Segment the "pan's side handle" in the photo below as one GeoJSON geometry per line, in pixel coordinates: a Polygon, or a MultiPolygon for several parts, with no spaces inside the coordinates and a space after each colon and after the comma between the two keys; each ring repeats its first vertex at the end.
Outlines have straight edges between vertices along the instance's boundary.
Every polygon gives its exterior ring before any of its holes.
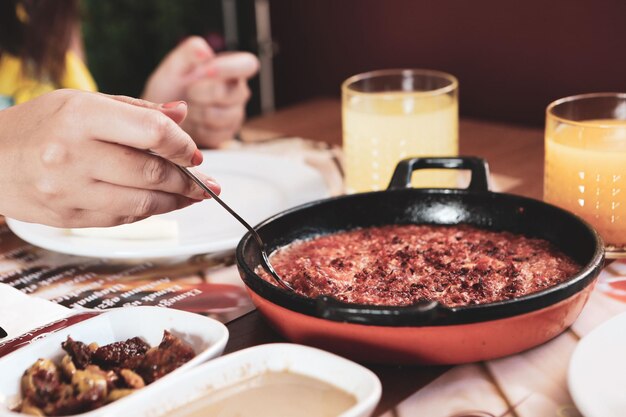
{"type": "Polygon", "coordinates": [[[481,158],[473,157],[421,157],[417,158],[411,158],[400,161],[397,165],[387,190],[411,188],[411,179],[413,171],[421,169],[466,169],[471,171],[471,179],[467,190],[478,192],[485,192],[489,191],[488,182],[488,177],[489,171],[487,162],[481,158]]]}
{"type": "Polygon", "coordinates": [[[427,325],[431,324],[435,318],[441,318],[442,315],[446,315],[452,311],[435,301],[422,300],[412,305],[395,307],[357,304],[347,303],[340,301],[333,297],[325,296],[321,296],[316,299],[316,313],[318,317],[333,321],[342,322],[371,325],[383,325],[404,326],[427,325]]]}

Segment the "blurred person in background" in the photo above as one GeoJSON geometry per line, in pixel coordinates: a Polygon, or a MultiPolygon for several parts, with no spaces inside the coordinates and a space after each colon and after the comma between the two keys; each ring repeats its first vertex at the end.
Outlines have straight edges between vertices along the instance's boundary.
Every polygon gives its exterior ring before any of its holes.
{"type": "MultiPolygon", "coordinates": [[[[69,88],[95,92],[97,87],[84,62],[79,20],[79,9],[78,0],[0,0],[0,108],[22,103],[45,93],[60,88],[69,88]]],[[[245,105],[250,95],[247,80],[258,72],[258,61],[254,55],[244,52],[216,54],[202,37],[193,36],[183,41],[164,58],[148,79],[142,97],[152,102],[164,103],[183,100],[188,103],[187,116],[181,125],[201,147],[216,147],[233,137],[240,127],[245,117],[245,105]]]]}

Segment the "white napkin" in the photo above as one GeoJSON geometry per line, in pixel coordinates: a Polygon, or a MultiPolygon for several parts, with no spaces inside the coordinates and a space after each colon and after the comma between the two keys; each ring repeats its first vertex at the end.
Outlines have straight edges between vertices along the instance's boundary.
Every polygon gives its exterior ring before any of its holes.
{"type": "Polygon", "coordinates": [[[70,315],[72,310],[50,301],[37,297],[27,295],[16,289],[8,285],[0,283],[0,325],[9,335],[0,341],[0,343],[20,335],[28,331],[57,320],[61,319],[70,315]]]}

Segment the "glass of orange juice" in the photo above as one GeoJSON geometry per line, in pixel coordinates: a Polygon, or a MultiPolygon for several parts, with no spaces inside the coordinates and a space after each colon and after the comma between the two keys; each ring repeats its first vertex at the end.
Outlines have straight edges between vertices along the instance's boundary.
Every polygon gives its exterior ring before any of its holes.
{"type": "Polygon", "coordinates": [[[593,93],[563,98],[548,105],[546,118],[544,200],[569,210],[583,217],[597,229],[605,242],[608,258],[626,258],[626,93],[593,93]]]}
{"type": "MultiPolygon", "coordinates": [[[[368,72],[351,77],[342,84],[343,145],[345,161],[346,189],[348,193],[382,190],[387,187],[396,164],[404,158],[418,156],[453,156],[458,154],[458,80],[453,76],[439,71],[415,69],[393,69],[368,72]]],[[[415,172],[412,184],[417,187],[456,187],[457,174],[448,170],[415,172]]]]}

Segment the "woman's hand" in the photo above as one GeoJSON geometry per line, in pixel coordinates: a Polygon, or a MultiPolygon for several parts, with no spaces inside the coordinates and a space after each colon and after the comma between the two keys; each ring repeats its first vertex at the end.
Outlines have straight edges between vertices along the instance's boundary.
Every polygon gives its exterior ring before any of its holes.
{"type": "MultiPolygon", "coordinates": [[[[202,163],[202,155],[190,137],[178,125],[186,116],[186,105],[182,102],[159,105],[136,99],[70,90],[57,90],[21,105],[0,111],[0,213],[19,220],[63,227],[108,226],[131,222],[184,207],[208,197],[205,193],[168,161],[188,167],[202,163]]],[[[211,178],[200,176],[213,191],[220,192],[219,186],[211,178]]]]}
{"type": "Polygon", "coordinates": [[[191,135],[198,145],[209,147],[216,147],[226,140],[231,139],[241,126],[245,116],[245,105],[250,96],[247,80],[258,72],[259,63],[257,58],[250,53],[240,52],[215,55],[205,40],[199,37],[191,37],[184,41],[165,58],[149,79],[143,97],[148,100],[158,102],[166,102],[176,100],[186,100],[189,104],[189,115],[181,126],[191,135]]]}

